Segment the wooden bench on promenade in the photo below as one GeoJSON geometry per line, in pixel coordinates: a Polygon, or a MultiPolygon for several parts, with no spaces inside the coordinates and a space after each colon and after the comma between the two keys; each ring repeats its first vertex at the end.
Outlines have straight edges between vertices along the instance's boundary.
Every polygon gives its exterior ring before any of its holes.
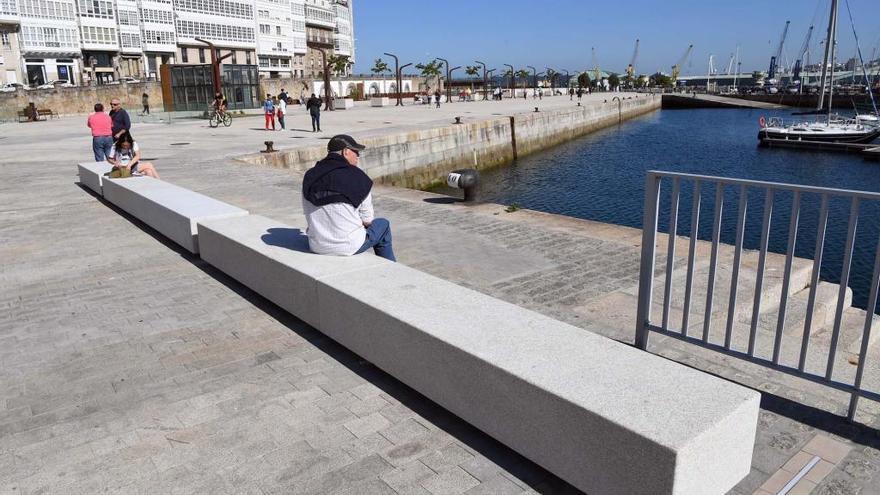
{"type": "Polygon", "coordinates": [[[303,231],[259,215],[229,214],[234,207],[159,180],[145,178],[101,180],[104,198],[177,241],[181,215],[196,228],[191,238],[202,259],[312,326],[469,423],[587,493],[618,494],[724,494],[749,473],[761,398],[757,392],[553,319],[367,253],[344,258],[311,254],[303,231]],[[188,205],[201,203],[198,213],[188,205]]]}

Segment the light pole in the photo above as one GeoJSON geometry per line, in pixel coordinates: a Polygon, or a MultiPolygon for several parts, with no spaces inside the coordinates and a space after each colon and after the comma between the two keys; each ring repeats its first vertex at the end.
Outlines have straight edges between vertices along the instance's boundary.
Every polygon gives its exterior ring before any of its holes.
{"type": "Polygon", "coordinates": [[[525,66],[528,68],[532,70],[533,76],[533,86],[534,90],[533,93],[536,93],[537,79],[537,77],[536,68],[532,66],[525,66]]]}
{"type": "Polygon", "coordinates": [[[451,75],[453,71],[461,68],[461,66],[455,66],[457,67],[448,68],[447,73],[447,85],[449,85],[450,86],[447,91],[447,103],[452,101],[450,99],[451,83],[451,75]]]}
{"type": "Polygon", "coordinates": [[[448,104],[451,100],[450,75],[450,68],[448,60],[438,57],[437,56],[437,60],[443,62],[446,69],[446,101],[448,104]]]}
{"type": "Polygon", "coordinates": [[[570,72],[566,69],[559,69],[564,72],[565,72],[566,76],[566,85],[565,83],[566,88],[569,88],[570,86],[570,72]]]}
{"type": "Polygon", "coordinates": [[[489,91],[488,84],[488,79],[491,75],[497,69],[493,68],[486,71],[486,87],[485,85],[486,91],[486,98],[488,101],[488,89],[489,91]]]}
{"type": "Polygon", "coordinates": [[[400,102],[401,107],[403,105],[402,100],[401,94],[402,88],[402,72],[405,68],[413,65],[412,63],[408,63],[401,66],[400,67],[398,73],[397,80],[398,78],[398,99],[400,102]]]}
{"type": "Polygon", "coordinates": [[[401,81],[399,65],[399,60],[397,56],[386,52],[384,55],[388,56],[393,58],[395,62],[395,75],[397,91],[397,101],[395,106],[403,106],[401,95],[401,81]]]}
{"type": "Polygon", "coordinates": [[[515,73],[514,68],[512,65],[508,64],[502,64],[510,69],[510,82],[511,98],[514,98],[515,92],[514,88],[515,84],[515,73]]]}
{"type": "Polygon", "coordinates": [[[484,90],[483,100],[487,100],[488,96],[486,92],[488,84],[487,77],[486,64],[483,62],[479,61],[475,61],[475,63],[482,65],[483,69],[483,92],[484,90]]]}

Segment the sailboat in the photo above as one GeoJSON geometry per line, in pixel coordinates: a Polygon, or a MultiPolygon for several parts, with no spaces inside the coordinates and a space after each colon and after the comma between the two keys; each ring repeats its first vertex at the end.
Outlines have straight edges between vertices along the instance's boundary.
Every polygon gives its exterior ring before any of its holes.
{"type": "Polygon", "coordinates": [[[843,118],[832,114],[834,66],[834,49],[837,33],[838,9],[838,0],[832,0],[830,15],[820,82],[820,94],[816,113],[820,113],[824,106],[826,84],[828,89],[828,112],[824,119],[811,122],[797,122],[786,126],[781,118],[772,118],[768,121],[762,116],[759,121],[760,129],[758,139],[762,144],[769,139],[796,141],[855,143],[868,143],[880,137],[880,126],[875,115],[858,115],[854,118],[843,118]]]}

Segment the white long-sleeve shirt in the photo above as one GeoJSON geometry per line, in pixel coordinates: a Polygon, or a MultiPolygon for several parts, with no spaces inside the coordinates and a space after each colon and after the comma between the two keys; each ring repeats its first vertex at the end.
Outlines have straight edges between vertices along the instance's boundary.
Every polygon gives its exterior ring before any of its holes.
{"type": "Polygon", "coordinates": [[[371,193],[369,193],[357,209],[347,203],[333,203],[323,206],[315,206],[303,196],[302,203],[308,226],[307,231],[310,249],[316,254],[346,256],[355,254],[362,246],[366,238],[365,224],[372,223],[374,216],[371,193]]]}

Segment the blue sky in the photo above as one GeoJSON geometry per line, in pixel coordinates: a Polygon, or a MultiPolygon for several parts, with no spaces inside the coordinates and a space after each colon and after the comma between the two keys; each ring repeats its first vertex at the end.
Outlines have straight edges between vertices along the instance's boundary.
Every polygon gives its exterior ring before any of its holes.
{"type": "MultiPolygon", "coordinates": [[[[391,59],[382,55],[385,51],[398,54],[402,63],[428,61],[436,57],[448,58],[452,65],[472,65],[476,58],[501,71],[506,62],[520,68],[529,65],[574,71],[592,67],[591,47],[595,47],[600,68],[622,72],[630,61],[636,38],[642,40],[636,67],[639,73],[668,72],[690,44],[694,44],[694,52],[684,74],[706,74],[709,54],[715,54],[715,68],[725,72],[730,57],[739,44],[743,71],[767,70],[770,56],[774,53],[786,21],[792,21],[784,50],[789,60],[794,58],[805,38],[809,25],[815,23],[811,60],[820,62],[822,54],[818,41],[824,38],[830,0],[669,0],[664,2],[648,0],[601,1],[571,0],[545,1],[450,0],[426,3],[398,0],[353,0],[357,57],[355,72],[368,74],[375,58],[391,59]]],[[[849,0],[864,56],[867,60],[875,48],[880,58],[880,0],[849,0]]],[[[841,0],[838,58],[847,59],[856,53],[845,0],[841,0]]]]}

